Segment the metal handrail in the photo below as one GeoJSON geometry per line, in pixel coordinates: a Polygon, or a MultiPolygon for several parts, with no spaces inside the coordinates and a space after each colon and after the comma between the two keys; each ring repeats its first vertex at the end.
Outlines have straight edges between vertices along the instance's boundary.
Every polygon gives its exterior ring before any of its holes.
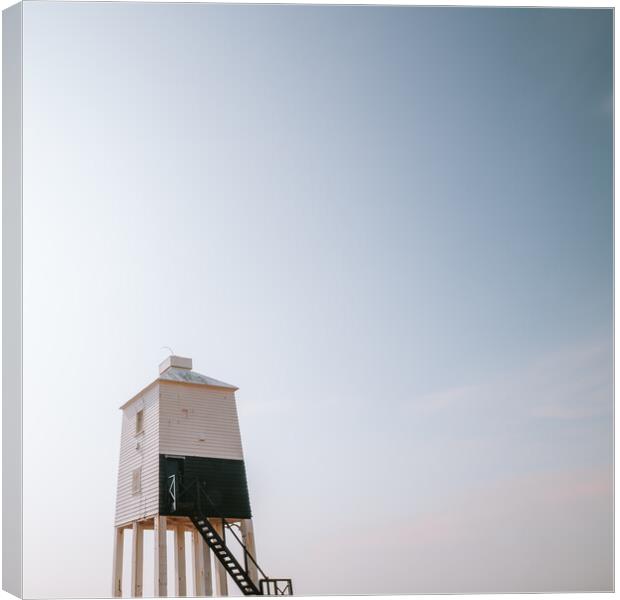
{"type": "MultiPolygon", "coordinates": [[[[206,491],[200,484],[200,481],[196,479],[193,483],[183,487],[182,489],[178,489],[177,496],[179,498],[183,497],[193,486],[195,482],[196,492],[197,511],[202,512],[200,499],[202,494],[206,499],[216,514],[216,517],[222,520],[224,527],[230,531],[242,548],[244,553],[245,564],[246,572],[248,569],[247,559],[249,558],[263,577],[265,579],[269,579],[245,545],[242,540],[238,537],[233,528],[220,513],[217,506],[206,491]]],[[[178,505],[178,502],[174,503],[178,505]]]]}
{"type": "Polygon", "coordinates": [[[260,581],[261,591],[262,595],[288,595],[292,596],[293,594],[292,579],[264,579],[260,581]],[[278,583],[284,582],[284,587],[282,588],[278,587],[278,583]],[[274,594],[270,593],[273,588],[274,594]],[[290,593],[286,594],[287,590],[290,593]]]}
{"type": "Polygon", "coordinates": [[[205,489],[200,486],[200,482],[196,479],[196,483],[198,494],[198,498],[200,498],[200,492],[204,495],[212,507],[218,514],[217,516],[221,519],[223,524],[232,534],[243,549],[246,566],[246,572],[247,570],[247,557],[249,557],[263,577],[268,580],[267,576],[258,564],[256,560],[248,550],[243,541],[239,538],[230,524],[226,522],[225,517],[222,516],[217,507],[208,494],[205,489]]]}

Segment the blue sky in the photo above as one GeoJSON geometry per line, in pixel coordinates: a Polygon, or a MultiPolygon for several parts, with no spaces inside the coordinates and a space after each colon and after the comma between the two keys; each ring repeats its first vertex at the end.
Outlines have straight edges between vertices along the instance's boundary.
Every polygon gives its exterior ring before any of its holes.
{"type": "MultiPolygon", "coordinates": [[[[299,593],[379,593],[594,590],[612,586],[612,11],[605,10],[203,5],[27,2],[24,13],[24,191],[25,437],[44,441],[50,422],[62,433],[54,448],[63,453],[80,446],[79,468],[90,480],[75,482],[75,507],[57,497],[45,540],[34,517],[25,525],[26,593],[53,596],[99,596],[108,594],[121,404],[155,377],[165,344],[194,359],[195,370],[236,384],[259,556],[271,572],[294,577],[299,593]],[[82,556],[73,542],[63,554],[50,551],[63,515],[94,523],[86,539],[101,561],[82,556]],[[361,533],[371,524],[386,532],[397,554],[389,559],[372,553],[361,533]],[[342,573],[335,572],[315,532],[329,532],[330,547],[342,560],[342,573]],[[79,573],[63,582],[63,566],[79,573]]],[[[38,442],[25,450],[25,494],[57,481],[54,455],[42,453],[38,442]]],[[[34,500],[25,506],[26,519],[38,509],[34,500]]]]}

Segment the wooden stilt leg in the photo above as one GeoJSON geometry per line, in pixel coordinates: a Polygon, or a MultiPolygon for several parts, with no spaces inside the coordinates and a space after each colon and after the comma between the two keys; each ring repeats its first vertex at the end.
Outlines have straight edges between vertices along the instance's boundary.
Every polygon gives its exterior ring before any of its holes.
{"type": "Polygon", "coordinates": [[[113,570],[112,593],[112,597],[122,597],[122,582],[123,560],[124,539],[123,534],[123,528],[115,528],[114,538],[113,561],[113,570]]]}
{"type": "Polygon", "coordinates": [[[204,569],[204,582],[205,596],[213,596],[212,570],[211,551],[209,547],[205,541],[201,539],[202,543],[201,547],[203,556],[202,561],[204,569]]]}
{"type": "Polygon", "coordinates": [[[142,597],[143,593],[143,526],[138,522],[133,522],[133,529],[132,552],[131,564],[132,566],[131,577],[131,597],[142,597]]]}
{"type": "MultiPolygon", "coordinates": [[[[217,596],[228,596],[227,573],[220,561],[216,558],[214,561],[215,565],[216,593],[217,596]]],[[[211,523],[218,534],[222,537],[224,536],[224,528],[221,519],[213,519],[211,523]]]]}
{"type": "MultiPolygon", "coordinates": [[[[247,550],[254,559],[257,560],[255,545],[255,542],[252,519],[245,519],[241,521],[241,526],[242,540],[247,550]]],[[[249,577],[258,588],[259,585],[257,568],[255,563],[248,557],[247,564],[247,569],[249,577]]]]}
{"type": "Polygon", "coordinates": [[[167,597],[167,539],[166,541],[167,526],[166,517],[157,515],[154,518],[154,585],[154,597],[167,597]]]}
{"type": "Polygon", "coordinates": [[[194,595],[198,597],[206,595],[205,589],[204,568],[202,560],[203,558],[202,548],[203,540],[201,534],[195,529],[192,533],[193,564],[194,580],[194,595]]]}
{"type": "Polygon", "coordinates": [[[210,549],[198,531],[194,530],[192,533],[193,549],[194,579],[194,586],[195,596],[213,596],[211,556],[210,549]]]}
{"type": "Polygon", "coordinates": [[[179,597],[187,596],[186,575],[185,540],[185,527],[182,525],[176,525],[174,532],[175,542],[175,550],[174,554],[175,564],[175,595],[179,597]]]}

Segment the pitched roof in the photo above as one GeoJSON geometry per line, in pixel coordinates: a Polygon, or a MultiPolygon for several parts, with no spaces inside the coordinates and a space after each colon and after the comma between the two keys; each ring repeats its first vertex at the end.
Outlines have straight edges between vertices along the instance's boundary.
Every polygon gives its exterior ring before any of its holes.
{"type": "Polygon", "coordinates": [[[238,387],[201,374],[191,370],[183,368],[169,367],[153,381],[118,408],[123,409],[144,393],[148,389],[159,381],[163,381],[194,384],[228,389],[234,391],[238,390],[238,387]]]}
{"type": "Polygon", "coordinates": [[[159,376],[159,380],[171,381],[198,384],[226,388],[234,390],[238,389],[236,386],[211,378],[191,370],[173,367],[169,367],[159,376]]]}

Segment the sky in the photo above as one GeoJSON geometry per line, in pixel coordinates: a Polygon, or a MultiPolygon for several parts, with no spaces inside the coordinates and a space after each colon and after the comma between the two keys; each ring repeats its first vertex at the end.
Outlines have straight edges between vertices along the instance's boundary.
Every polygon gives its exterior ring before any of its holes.
{"type": "MultiPolygon", "coordinates": [[[[195,371],[235,384],[259,561],[272,576],[293,578],[296,594],[463,592],[591,591],[612,589],[612,408],[612,11],[600,10],[26,2],[24,6],[24,596],[87,597],[110,594],[114,511],[121,421],[120,405],[153,380],[167,347],[193,359],[195,371]]],[[[145,595],[152,594],[152,551],[146,538],[145,595]]]]}

